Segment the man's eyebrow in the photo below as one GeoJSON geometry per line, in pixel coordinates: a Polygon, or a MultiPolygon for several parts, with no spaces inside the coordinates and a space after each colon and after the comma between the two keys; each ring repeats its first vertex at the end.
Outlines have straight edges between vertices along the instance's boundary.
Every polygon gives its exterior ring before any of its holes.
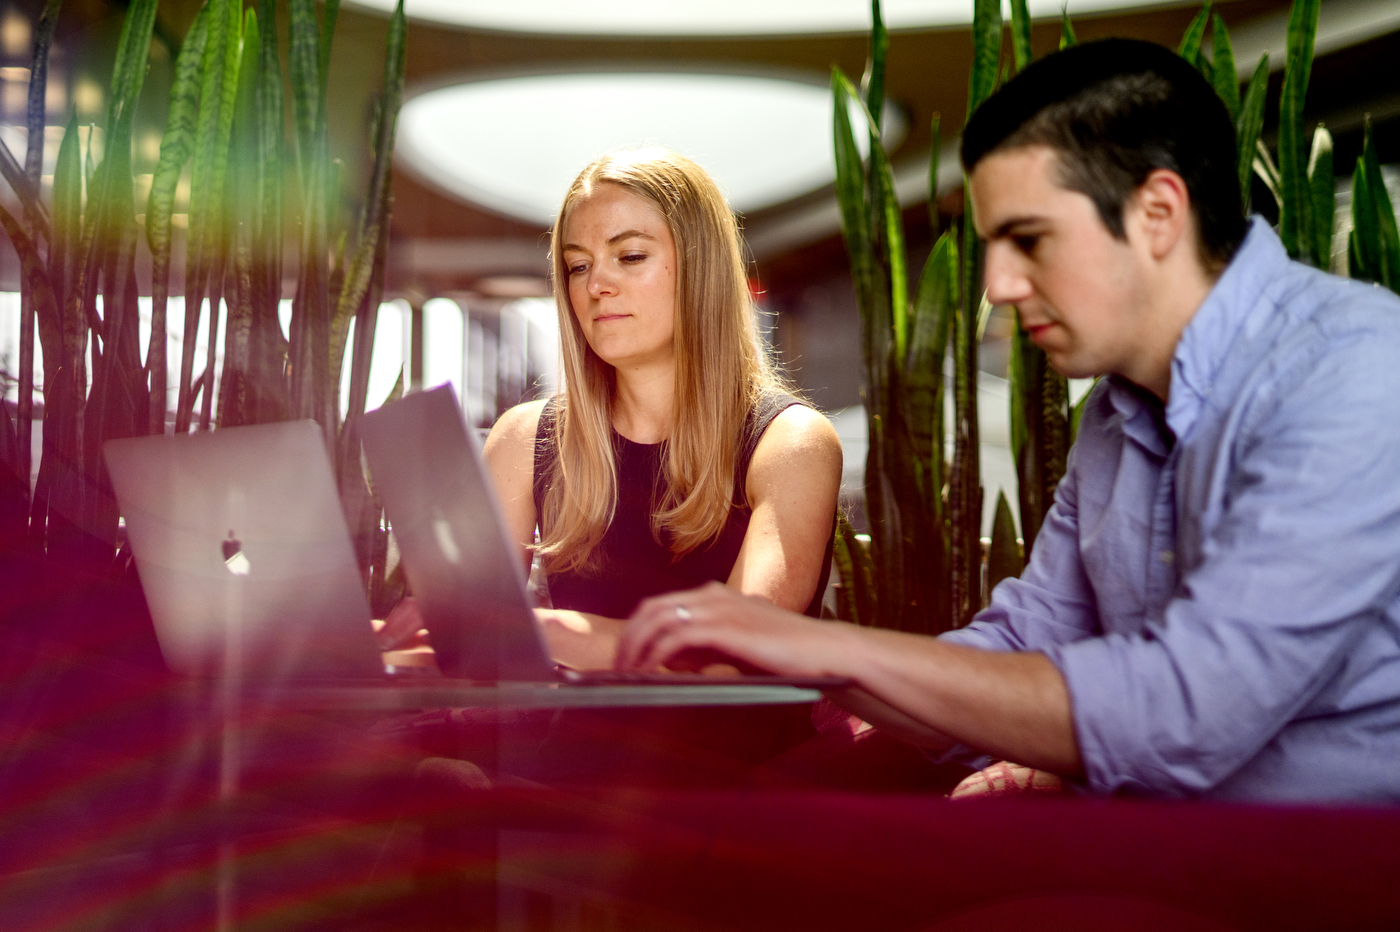
{"type": "Polygon", "coordinates": [[[1044,218],[1033,215],[1026,215],[1009,218],[1000,224],[993,232],[989,238],[998,238],[1011,235],[1016,228],[1028,225],[1035,225],[1043,222],[1044,218]]]}
{"type": "MultiPolygon", "coordinates": [[[[656,237],[640,230],[630,229],[614,235],[607,240],[608,245],[614,245],[623,240],[636,237],[656,241],[656,237]]],[[[586,247],[571,243],[565,243],[561,250],[565,252],[570,251],[587,252],[586,247]]]]}

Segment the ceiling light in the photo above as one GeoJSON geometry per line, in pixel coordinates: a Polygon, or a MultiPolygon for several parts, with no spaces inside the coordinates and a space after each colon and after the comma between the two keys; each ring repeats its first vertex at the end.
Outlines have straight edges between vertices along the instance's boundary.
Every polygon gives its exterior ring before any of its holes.
{"type": "MultiPolygon", "coordinates": [[[[591,0],[587,4],[564,0],[406,0],[406,14],[413,19],[487,30],[574,35],[676,36],[792,35],[863,32],[870,27],[870,6],[863,0],[678,0],[638,4],[632,0],[591,0]]],[[[889,28],[919,28],[964,25],[972,20],[973,0],[883,0],[882,13],[889,28]]],[[[1067,11],[1072,15],[1146,6],[1194,5],[1160,0],[1070,0],[1067,11]]],[[[1029,0],[1030,14],[1037,18],[1058,18],[1066,5],[1062,0],[1029,0]]],[[[352,0],[352,5],[388,12],[394,8],[395,0],[352,0]]],[[[1009,3],[1004,1],[1003,16],[1010,18],[1009,3]]]]}
{"type": "MultiPolygon", "coordinates": [[[[777,78],[714,74],[658,73],[546,74],[479,81],[427,91],[406,101],[400,118],[396,153],[406,166],[445,192],[496,211],[542,225],[551,224],[567,187],[587,163],[615,148],[663,145],[687,155],[713,174],[734,210],[750,212],[788,200],[834,181],[831,92],[825,85],[777,78]]],[[[896,146],[906,130],[898,109],[887,105],[884,120],[886,149],[896,146]]],[[[852,114],[858,142],[864,145],[863,116],[852,114]]]]}

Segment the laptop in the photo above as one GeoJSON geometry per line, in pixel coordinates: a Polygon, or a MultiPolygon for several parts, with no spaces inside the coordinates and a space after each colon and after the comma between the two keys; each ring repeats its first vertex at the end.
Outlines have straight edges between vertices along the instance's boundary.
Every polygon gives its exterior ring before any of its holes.
{"type": "Polygon", "coordinates": [[[581,685],[629,683],[799,686],[818,689],[850,686],[845,678],[797,678],[759,675],[722,677],[674,673],[651,674],[569,670],[555,665],[550,658],[526,592],[526,581],[518,545],[510,540],[474,433],[468,428],[450,385],[409,395],[362,417],[358,425],[377,494],[395,534],[410,587],[416,598],[442,671],[477,680],[559,681],[581,685]]]}
{"type": "Polygon", "coordinates": [[[383,678],[384,667],[372,630],[369,608],[338,495],[321,428],[310,420],[234,428],[185,436],[156,436],[108,441],[104,453],[164,658],[173,672],[197,678],[238,677],[248,683],[383,678]]]}

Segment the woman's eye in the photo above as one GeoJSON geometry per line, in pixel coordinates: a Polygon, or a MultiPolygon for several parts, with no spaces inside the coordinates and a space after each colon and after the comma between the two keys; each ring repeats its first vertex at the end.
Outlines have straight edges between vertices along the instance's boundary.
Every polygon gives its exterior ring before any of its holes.
{"type": "Polygon", "coordinates": [[[621,257],[620,261],[629,264],[634,264],[647,258],[646,254],[637,253],[635,254],[626,254],[621,257]]]}
{"type": "Polygon", "coordinates": [[[586,271],[587,266],[583,264],[576,264],[568,267],[567,271],[570,276],[586,271]]]}

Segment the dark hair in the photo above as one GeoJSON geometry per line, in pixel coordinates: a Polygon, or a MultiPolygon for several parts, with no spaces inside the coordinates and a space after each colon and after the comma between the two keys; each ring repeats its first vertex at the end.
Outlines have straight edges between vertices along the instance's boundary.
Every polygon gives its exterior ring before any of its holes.
{"type": "Polygon", "coordinates": [[[1184,178],[1198,227],[1201,259],[1209,269],[1227,265],[1247,232],[1238,175],[1236,135],[1226,108],[1210,84],[1189,63],[1170,50],[1142,40],[1108,39],[1071,47],[1033,63],[982,104],[968,120],[961,146],[962,162],[969,175],[983,158],[996,151],[1035,145],[1049,146],[1060,154],[1062,186],[1090,197],[1108,230],[1118,239],[1125,239],[1122,210],[1153,170],[1169,169],[1184,178]]]}

